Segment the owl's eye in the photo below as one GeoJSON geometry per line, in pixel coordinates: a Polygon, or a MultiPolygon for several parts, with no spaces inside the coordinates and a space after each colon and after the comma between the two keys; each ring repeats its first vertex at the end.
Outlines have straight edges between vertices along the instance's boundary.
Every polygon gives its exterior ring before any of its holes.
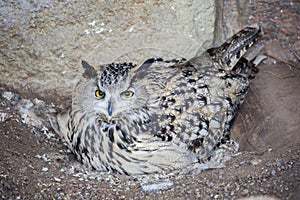
{"type": "Polygon", "coordinates": [[[134,96],[134,92],[129,90],[123,92],[122,91],[121,96],[126,98],[130,98],[134,96]]]}
{"type": "Polygon", "coordinates": [[[100,99],[103,99],[105,96],[105,92],[104,92],[100,90],[96,90],[95,92],[95,96],[100,99]]]}

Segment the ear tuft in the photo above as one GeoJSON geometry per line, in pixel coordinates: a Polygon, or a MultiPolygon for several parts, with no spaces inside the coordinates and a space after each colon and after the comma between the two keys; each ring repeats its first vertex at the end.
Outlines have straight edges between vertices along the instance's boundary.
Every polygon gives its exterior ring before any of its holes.
{"type": "Polygon", "coordinates": [[[86,61],[83,60],[82,62],[82,66],[85,70],[84,74],[83,72],[83,77],[87,78],[88,79],[95,78],[97,75],[97,73],[93,66],[89,65],[86,61]]]}

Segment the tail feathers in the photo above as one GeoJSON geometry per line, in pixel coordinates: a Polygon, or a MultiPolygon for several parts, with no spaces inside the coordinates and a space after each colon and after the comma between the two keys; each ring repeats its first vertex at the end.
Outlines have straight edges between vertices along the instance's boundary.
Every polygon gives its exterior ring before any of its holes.
{"type": "Polygon", "coordinates": [[[252,74],[251,69],[253,68],[255,73],[258,69],[254,69],[255,65],[251,62],[259,52],[262,48],[262,45],[258,45],[257,42],[261,34],[261,29],[257,27],[246,27],[234,35],[230,38],[223,44],[219,47],[208,49],[207,51],[214,61],[220,64],[224,70],[229,71],[235,71],[247,75],[252,74]],[[249,50],[252,54],[255,53],[254,57],[251,55],[251,60],[249,60],[247,54],[249,54],[249,50]],[[252,50],[254,47],[254,51],[252,50]]]}

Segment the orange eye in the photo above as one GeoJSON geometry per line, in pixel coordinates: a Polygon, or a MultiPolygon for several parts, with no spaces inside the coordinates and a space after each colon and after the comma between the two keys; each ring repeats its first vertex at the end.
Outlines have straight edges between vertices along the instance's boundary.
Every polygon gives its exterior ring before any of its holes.
{"type": "Polygon", "coordinates": [[[105,96],[105,92],[104,92],[100,90],[96,90],[95,92],[95,96],[100,99],[103,99],[105,96]]]}
{"type": "Polygon", "coordinates": [[[133,97],[134,93],[135,92],[131,91],[128,90],[123,92],[122,91],[121,95],[126,98],[129,98],[133,97]]]}

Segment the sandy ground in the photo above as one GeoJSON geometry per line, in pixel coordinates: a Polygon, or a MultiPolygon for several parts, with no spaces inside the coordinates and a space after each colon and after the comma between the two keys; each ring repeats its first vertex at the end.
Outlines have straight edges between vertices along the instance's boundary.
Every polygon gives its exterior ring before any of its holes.
{"type": "Polygon", "coordinates": [[[206,170],[198,174],[183,175],[177,172],[170,174],[159,174],[148,176],[135,176],[135,177],[87,171],[83,167],[65,147],[50,127],[47,117],[63,109],[71,100],[50,93],[46,99],[37,94],[19,90],[12,90],[4,85],[0,86],[0,146],[2,150],[0,164],[0,199],[7,199],[237,199],[252,196],[267,196],[282,199],[300,199],[300,180],[299,176],[300,144],[299,133],[300,71],[285,64],[276,65],[261,65],[259,74],[252,82],[251,88],[232,129],[232,137],[241,143],[240,153],[227,163],[226,168],[206,170]]]}

